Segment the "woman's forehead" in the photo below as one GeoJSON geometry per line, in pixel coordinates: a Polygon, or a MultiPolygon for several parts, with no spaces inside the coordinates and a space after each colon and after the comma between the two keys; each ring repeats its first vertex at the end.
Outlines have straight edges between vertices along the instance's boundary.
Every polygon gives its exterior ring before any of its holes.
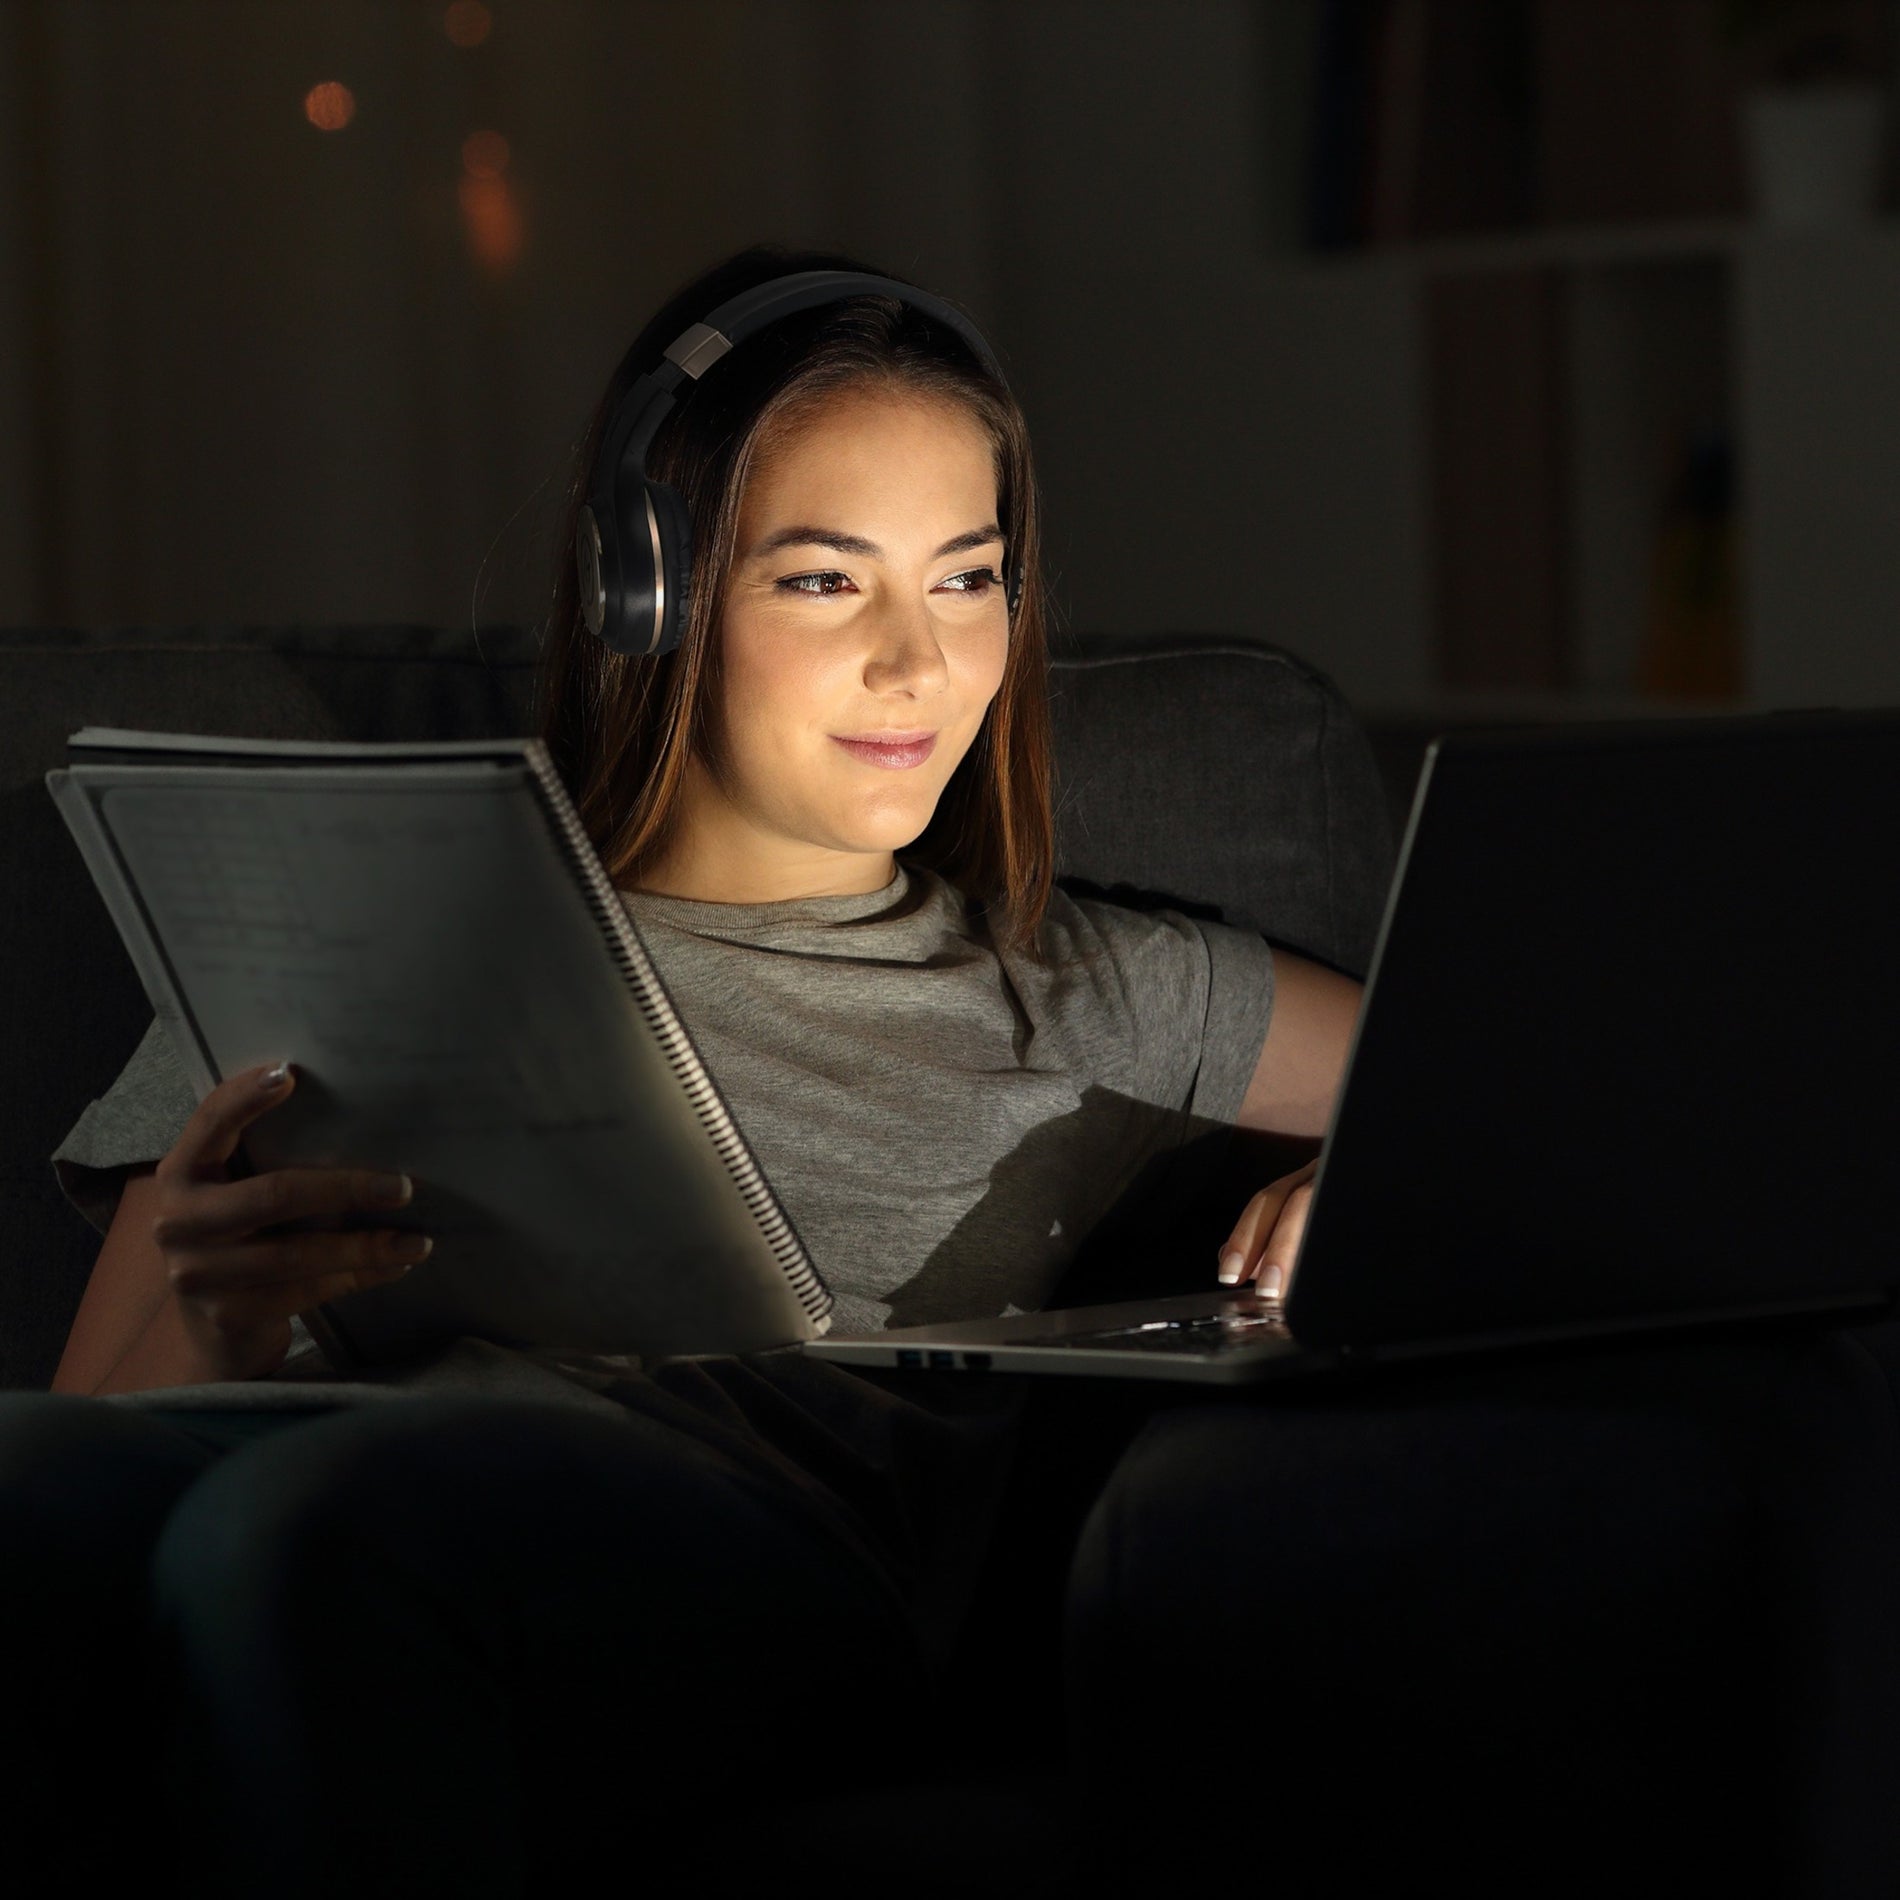
{"type": "Polygon", "coordinates": [[[897,388],[852,386],[830,393],[767,427],[754,445],[744,502],[763,502],[773,489],[816,482],[837,487],[907,476],[936,484],[960,480],[963,485],[993,487],[995,455],[986,429],[963,405],[933,393],[897,388]]]}

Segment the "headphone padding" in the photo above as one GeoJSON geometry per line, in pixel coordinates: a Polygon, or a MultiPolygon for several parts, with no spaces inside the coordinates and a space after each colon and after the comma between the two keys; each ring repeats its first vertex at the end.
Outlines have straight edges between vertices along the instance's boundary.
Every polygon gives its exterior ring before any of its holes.
{"type": "Polygon", "coordinates": [[[645,501],[638,486],[617,481],[609,477],[590,503],[601,540],[600,570],[604,596],[604,614],[600,638],[610,650],[633,658],[649,652],[653,637],[654,575],[652,540],[645,501]]]}
{"type": "Polygon", "coordinates": [[[692,540],[689,511],[678,491],[664,483],[648,480],[645,486],[659,540],[664,593],[659,637],[652,651],[657,655],[677,650],[685,630],[692,559],[692,540]]]}

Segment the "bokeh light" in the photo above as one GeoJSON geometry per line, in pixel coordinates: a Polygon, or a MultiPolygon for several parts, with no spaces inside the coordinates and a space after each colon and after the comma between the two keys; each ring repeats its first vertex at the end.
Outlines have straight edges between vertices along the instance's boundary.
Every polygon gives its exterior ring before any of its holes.
{"type": "Polygon", "coordinates": [[[458,191],[465,240],[474,263],[493,277],[508,275],[520,258],[525,243],[525,220],[519,197],[511,181],[503,175],[484,176],[467,171],[459,182],[458,191]]]}
{"type": "Polygon", "coordinates": [[[473,178],[490,179],[499,178],[509,165],[510,149],[507,139],[497,131],[486,129],[473,132],[465,140],[462,147],[462,161],[465,172],[473,178]]]}
{"type": "Polygon", "coordinates": [[[304,116],[311,125],[324,132],[338,131],[349,125],[355,114],[356,102],[349,88],[336,81],[326,81],[313,86],[304,98],[304,116]]]}
{"type": "Polygon", "coordinates": [[[473,48],[483,43],[489,35],[493,24],[490,8],[479,0],[454,0],[446,9],[443,18],[444,31],[451,42],[460,48],[473,48]]]}

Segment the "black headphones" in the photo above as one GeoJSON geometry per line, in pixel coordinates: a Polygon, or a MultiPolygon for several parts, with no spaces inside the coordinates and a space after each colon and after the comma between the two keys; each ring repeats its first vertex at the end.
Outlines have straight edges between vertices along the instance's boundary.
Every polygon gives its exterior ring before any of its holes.
{"type": "MultiPolygon", "coordinates": [[[[942,301],[898,280],[851,271],[808,271],[789,274],[727,300],[676,338],[653,370],[640,376],[616,405],[602,434],[577,524],[576,547],[581,612],[587,628],[614,652],[646,658],[674,651],[682,638],[691,552],[689,513],[678,491],[645,475],[645,458],[661,423],[674,407],[680,390],[744,341],[777,320],[803,310],[860,295],[890,296],[955,331],[999,384],[1005,380],[988,345],[966,318],[942,301]]],[[[1020,602],[1024,576],[1018,550],[1008,552],[1006,598],[1012,615],[1020,602]]]]}

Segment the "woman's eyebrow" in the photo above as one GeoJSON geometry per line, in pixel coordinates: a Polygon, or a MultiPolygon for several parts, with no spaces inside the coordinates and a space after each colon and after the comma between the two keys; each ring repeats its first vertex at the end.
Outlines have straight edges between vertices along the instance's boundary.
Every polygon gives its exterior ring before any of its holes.
{"type": "MultiPolygon", "coordinates": [[[[883,549],[864,537],[807,524],[786,527],[764,539],[748,553],[747,560],[757,560],[791,545],[822,545],[844,553],[875,559],[883,558],[883,549]]],[[[951,537],[930,558],[935,559],[984,546],[1004,538],[1000,527],[993,523],[951,537]]]]}

